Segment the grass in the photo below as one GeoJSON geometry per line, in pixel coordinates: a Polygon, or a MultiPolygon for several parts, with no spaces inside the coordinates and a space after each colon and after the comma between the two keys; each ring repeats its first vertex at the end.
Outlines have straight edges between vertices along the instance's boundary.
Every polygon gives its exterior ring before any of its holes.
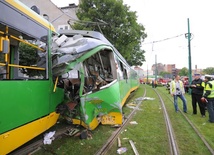
{"type": "MultiPolygon", "coordinates": [[[[139,89],[132,94],[127,103],[134,102],[134,99],[138,98],[143,96],[144,92],[144,87],[147,87],[146,97],[154,98],[154,100],[146,100],[141,103],[140,108],[134,115],[131,121],[135,121],[139,124],[134,125],[128,124],[124,129],[119,136],[121,140],[122,146],[128,149],[125,154],[134,155],[134,153],[129,142],[129,139],[133,141],[140,155],[141,154],[147,155],[156,154],[160,155],[165,154],[171,154],[168,145],[168,140],[166,131],[166,127],[159,99],[158,98],[151,86],[145,85],[141,85],[139,89]]],[[[93,139],[87,140],[82,140],[77,137],[71,137],[63,136],[59,139],[53,141],[52,145],[44,145],[44,149],[40,150],[40,151],[34,154],[39,155],[47,155],[52,154],[67,155],[85,155],[83,154],[91,155],[96,153],[107,140],[115,129],[109,126],[99,125],[97,129],[92,132],[93,139]]],[[[167,93],[164,87],[159,87],[155,89],[157,89],[161,94],[165,102],[168,113],[175,133],[179,148],[181,154],[190,155],[195,154],[202,155],[206,155],[210,154],[202,142],[189,125],[185,120],[181,113],[175,113],[174,106],[167,93]]],[[[200,115],[191,115],[192,111],[191,104],[191,100],[189,95],[186,95],[187,100],[188,104],[188,112],[186,115],[193,123],[197,128],[204,136],[214,149],[214,125],[207,122],[208,117],[204,118],[200,117],[200,115]]],[[[117,153],[117,142],[115,142],[113,146],[107,154],[113,155],[117,153]]],[[[132,109],[125,106],[124,105],[123,110],[125,117],[129,115],[132,109]]],[[[180,99],[178,103],[181,110],[182,108],[180,99]]]]}
{"type": "MultiPolygon", "coordinates": [[[[167,109],[173,128],[176,135],[176,140],[177,140],[180,152],[180,154],[200,154],[198,155],[206,154],[210,154],[208,150],[204,145],[203,143],[192,128],[184,118],[181,113],[175,113],[173,102],[171,101],[169,97],[173,98],[168,94],[164,98],[164,94],[163,96],[167,109]]],[[[187,95],[186,94],[188,112],[189,113],[185,114],[193,123],[196,127],[200,124],[197,124],[202,121],[202,122],[206,121],[206,118],[202,118],[202,117],[198,115],[193,119],[198,122],[194,122],[192,118],[193,118],[192,112],[191,101],[190,97],[187,95]]],[[[178,99],[179,110],[180,109],[182,109],[182,103],[180,99],[178,99]]],[[[158,90],[163,92],[164,90],[164,88],[159,88],[158,90]]],[[[205,129],[208,130],[210,129],[205,129]]]]}
{"type": "Polygon", "coordinates": [[[78,137],[75,137],[63,136],[60,138],[56,140],[55,139],[51,145],[44,145],[42,150],[41,150],[34,154],[39,155],[47,155],[51,154],[68,155],[79,155],[92,154],[96,153],[99,148],[107,141],[108,137],[110,137],[112,133],[115,129],[109,126],[100,125],[97,129],[91,132],[92,134],[93,139],[85,139],[83,140],[78,137]],[[102,133],[105,132],[104,134],[102,133]]]}
{"type": "MultiPolygon", "coordinates": [[[[167,136],[166,132],[166,128],[163,117],[162,110],[160,109],[160,105],[159,102],[156,98],[155,100],[149,100],[143,101],[140,107],[142,110],[137,111],[137,112],[131,121],[135,121],[139,124],[133,125],[129,124],[124,130],[121,134],[120,137],[122,142],[122,146],[128,148],[127,154],[134,154],[134,153],[128,141],[129,140],[135,141],[135,145],[140,155],[141,154],[149,154],[147,155],[154,154],[170,154],[168,146],[167,136]]],[[[116,154],[117,146],[115,141],[114,147],[110,150],[108,154],[116,154]]],[[[154,97],[154,92],[152,91],[147,91],[147,97],[154,97]]],[[[143,96],[141,95],[144,94],[137,90],[135,98],[139,96],[143,96]]]]}

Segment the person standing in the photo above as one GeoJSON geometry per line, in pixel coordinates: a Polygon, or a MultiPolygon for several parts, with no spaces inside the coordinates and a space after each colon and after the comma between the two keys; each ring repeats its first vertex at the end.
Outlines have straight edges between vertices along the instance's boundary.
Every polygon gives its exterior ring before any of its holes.
{"type": "Polygon", "coordinates": [[[185,93],[188,93],[189,89],[189,82],[187,78],[184,82],[184,85],[185,93]]]}
{"type": "Polygon", "coordinates": [[[197,102],[200,110],[200,114],[201,112],[202,117],[205,117],[205,106],[204,102],[203,104],[201,100],[203,93],[204,88],[202,82],[203,84],[203,80],[200,78],[200,74],[196,74],[194,75],[194,79],[191,83],[190,88],[192,89],[191,94],[192,102],[193,114],[197,114],[197,102]]]}
{"type": "Polygon", "coordinates": [[[154,88],[154,80],[152,80],[152,88],[154,88]]]}
{"type": "Polygon", "coordinates": [[[201,102],[207,103],[207,108],[209,115],[209,119],[208,121],[212,123],[214,123],[214,81],[212,81],[212,76],[208,75],[205,75],[205,81],[206,85],[205,83],[204,93],[201,99],[203,101],[201,102]]]}
{"type": "Polygon", "coordinates": [[[184,95],[185,93],[183,82],[180,80],[180,76],[178,75],[176,75],[174,80],[171,82],[170,87],[170,91],[171,97],[172,95],[174,99],[174,103],[175,111],[178,112],[178,102],[177,98],[179,97],[182,101],[183,103],[183,112],[187,113],[187,110],[186,99],[184,95]]]}

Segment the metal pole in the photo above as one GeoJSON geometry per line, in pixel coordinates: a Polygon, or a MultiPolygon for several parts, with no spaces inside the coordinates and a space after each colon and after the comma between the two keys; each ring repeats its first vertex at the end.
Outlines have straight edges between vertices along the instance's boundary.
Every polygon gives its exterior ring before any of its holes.
{"type": "Polygon", "coordinates": [[[155,55],[155,81],[157,81],[157,55],[155,55]]]}
{"type": "MultiPolygon", "coordinates": [[[[189,83],[193,82],[192,81],[192,74],[191,59],[191,36],[190,29],[189,18],[187,19],[188,25],[188,44],[189,58],[189,83]]],[[[191,94],[191,90],[189,88],[189,94],[191,94]]]]}
{"type": "Polygon", "coordinates": [[[147,80],[146,84],[148,84],[148,63],[147,66],[147,80]]]}

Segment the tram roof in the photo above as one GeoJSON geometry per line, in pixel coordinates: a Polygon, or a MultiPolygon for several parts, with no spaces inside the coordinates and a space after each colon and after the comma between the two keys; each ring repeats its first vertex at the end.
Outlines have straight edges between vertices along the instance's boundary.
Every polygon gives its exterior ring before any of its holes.
{"type": "Polygon", "coordinates": [[[127,62],[116,48],[104,37],[104,35],[99,32],[95,31],[81,30],[60,30],[59,32],[60,34],[64,34],[69,37],[71,37],[75,35],[79,34],[85,37],[88,37],[97,39],[103,42],[108,45],[109,45],[113,48],[115,52],[118,56],[119,57],[123,60],[122,61],[128,65],[130,65],[127,62]]]}
{"type": "Polygon", "coordinates": [[[40,38],[46,34],[47,34],[48,29],[54,31],[55,33],[55,30],[52,24],[50,23],[45,19],[31,9],[24,5],[24,4],[17,0],[1,0],[0,3],[0,10],[1,14],[0,18],[0,22],[14,29],[33,37],[40,38]]]}

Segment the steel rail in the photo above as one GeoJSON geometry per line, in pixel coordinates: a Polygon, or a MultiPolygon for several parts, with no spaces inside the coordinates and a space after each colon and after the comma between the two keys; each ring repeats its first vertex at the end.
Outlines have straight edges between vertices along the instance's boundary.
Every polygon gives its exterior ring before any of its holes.
{"type": "MultiPolygon", "coordinates": [[[[32,139],[32,143],[30,142],[25,146],[19,148],[8,154],[11,155],[26,155],[24,154],[28,155],[27,154],[29,155],[39,150],[39,149],[43,144],[44,146],[43,142],[43,139],[39,139],[34,141],[32,139]]],[[[69,126],[66,126],[62,128],[55,132],[57,133],[53,136],[56,138],[62,135],[67,131],[68,127],[69,126]]]]}
{"type": "Polygon", "coordinates": [[[169,142],[170,144],[170,148],[171,154],[176,155],[180,154],[179,153],[179,152],[176,141],[173,129],[171,124],[170,119],[168,114],[163,100],[159,93],[158,93],[156,89],[154,89],[154,90],[158,96],[160,100],[162,108],[163,108],[164,116],[168,135],[169,142]]]}
{"type": "MultiPolygon", "coordinates": [[[[179,109],[180,112],[187,121],[189,124],[193,129],[199,137],[203,142],[206,147],[207,147],[210,152],[210,153],[214,155],[214,151],[212,147],[210,145],[206,140],[204,137],[198,130],[195,126],[185,114],[180,110],[179,109]]],[[[173,103],[174,101],[170,98],[169,97],[169,96],[165,94],[166,93],[162,93],[166,95],[165,96],[173,103]]]]}

